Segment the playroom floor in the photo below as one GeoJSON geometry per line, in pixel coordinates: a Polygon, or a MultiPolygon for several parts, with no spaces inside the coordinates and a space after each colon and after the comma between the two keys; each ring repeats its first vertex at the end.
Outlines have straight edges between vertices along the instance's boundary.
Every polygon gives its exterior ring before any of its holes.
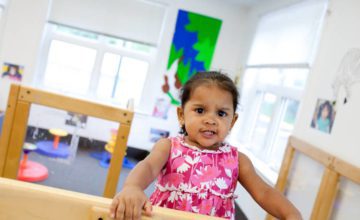
{"type": "MultiPolygon", "coordinates": [[[[89,155],[95,151],[88,148],[79,148],[74,159],[57,159],[41,155],[35,152],[31,152],[29,155],[29,159],[45,165],[49,171],[49,177],[45,180],[37,183],[39,184],[50,186],[93,195],[102,196],[106,180],[108,169],[100,166],[99,160],[89,155]]],[[[131,170],[123,167],[120,176],[117,191],[120,191],[126,177],[131,170]]],[[[150,195],[154,188],[153,182],[146,191],[146,195],[150,195]]],[[[136,163],[136,160],[130,158],[130,162],[136,163]]],[[[100,152],[94,152],[97,153],[102,153],[100,152]]]]}

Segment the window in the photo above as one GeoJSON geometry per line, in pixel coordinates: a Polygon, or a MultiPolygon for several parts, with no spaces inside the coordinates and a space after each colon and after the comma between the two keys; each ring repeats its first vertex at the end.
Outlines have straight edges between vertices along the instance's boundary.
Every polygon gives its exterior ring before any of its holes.
{"type": "Polygon", "coordinates": [[[51,43],[44,78],[44,85],[51,88],[61,90],[67,93],[75,93],[79,94],[86,95],[88,89],[90,84],[91,77],[91,73],[95,62],[96,54],[96,50],[75,44],[69,43],[62,41],[57,40],[53,40],[51,43]]]}
{"type": "Polygon", "coordinates": [[[47,33],[45,43],[45,54],[38,80],[41,87],[58,91],[66,94],[82,96],[125,106],[129,99],[134,99],[135,107],[139,105],[145,80],[155,53],[155,48],[151,46],[144,44],[101,34],[56,24],[47,24],[47,33]]]}
{"type": "Polygon", "coordinates": [[[288,138],[294,127],[302,93],[305,86],[319,35],[320,29],[326,6],[326,1],[304,1],[304,2],[264,15],[259,22],[249,57],[243,80],[242,95],[240,103],[243,107],[243,111],[239,113],[241,121],[241,126],[237,132],[236,139],[253,158],[274,174],[269,175],[265,174],[273,182],[276,178],[270,178],[279,171],[288,138]]]}

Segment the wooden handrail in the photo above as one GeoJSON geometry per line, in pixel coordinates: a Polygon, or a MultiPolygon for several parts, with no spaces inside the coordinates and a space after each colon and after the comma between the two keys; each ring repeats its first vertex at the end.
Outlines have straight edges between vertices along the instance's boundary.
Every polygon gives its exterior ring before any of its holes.
{"type": "MultiPolygon", "coordinates": [[[[40,219],[59,220],[100,220],[110,220],[109,215],[109,207],[111,203],[111,199],[85,194],[70,191],[51,187],[13,180],[12,179],[0,178],[0,219],[23,220],[36,220],[40,219]]],[[[208,216],[158,207],[153,207],[152,217],[142,216],[142,220],[195,220],[220,220],[221,218],[212,217],[208,216]]]]}

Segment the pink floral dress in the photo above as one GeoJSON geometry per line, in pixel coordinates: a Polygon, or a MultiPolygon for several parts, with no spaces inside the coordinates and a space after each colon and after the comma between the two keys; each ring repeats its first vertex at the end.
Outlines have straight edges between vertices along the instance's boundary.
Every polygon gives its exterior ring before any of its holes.
{"type": "Polygon", "coordinates": [[[172,146],[168,161],[161,172],[157,180],[155,192],[151,195],[150,200],[153,205],[180,210],[225,218],[230,219],[234,219],[234,192],[237,184],[238,174],[238,153],[236,148],[225,143],[220,146],[218,150],[203,150],[185,143],[183,136],[171,137],[172,146]]]}

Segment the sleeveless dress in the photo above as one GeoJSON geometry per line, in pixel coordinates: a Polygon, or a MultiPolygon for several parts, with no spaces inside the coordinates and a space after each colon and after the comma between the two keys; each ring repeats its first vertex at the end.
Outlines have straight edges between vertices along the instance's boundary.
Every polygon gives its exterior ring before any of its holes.
{"type": "Polygon", "coordinates": [[[224,143],[216,150],[210,150],[202,149],[186,144],[183,136],[179,136],[171,138],[171,149],[169,157],[157,180],[155,192],[150,196],[150,202],[154,205],[179,210],[208,215],[230,219],[234,219],[234,198],[235,200],[234,192],[237,184],[238,174],[238,153],[236,148],[224,143]]]}

